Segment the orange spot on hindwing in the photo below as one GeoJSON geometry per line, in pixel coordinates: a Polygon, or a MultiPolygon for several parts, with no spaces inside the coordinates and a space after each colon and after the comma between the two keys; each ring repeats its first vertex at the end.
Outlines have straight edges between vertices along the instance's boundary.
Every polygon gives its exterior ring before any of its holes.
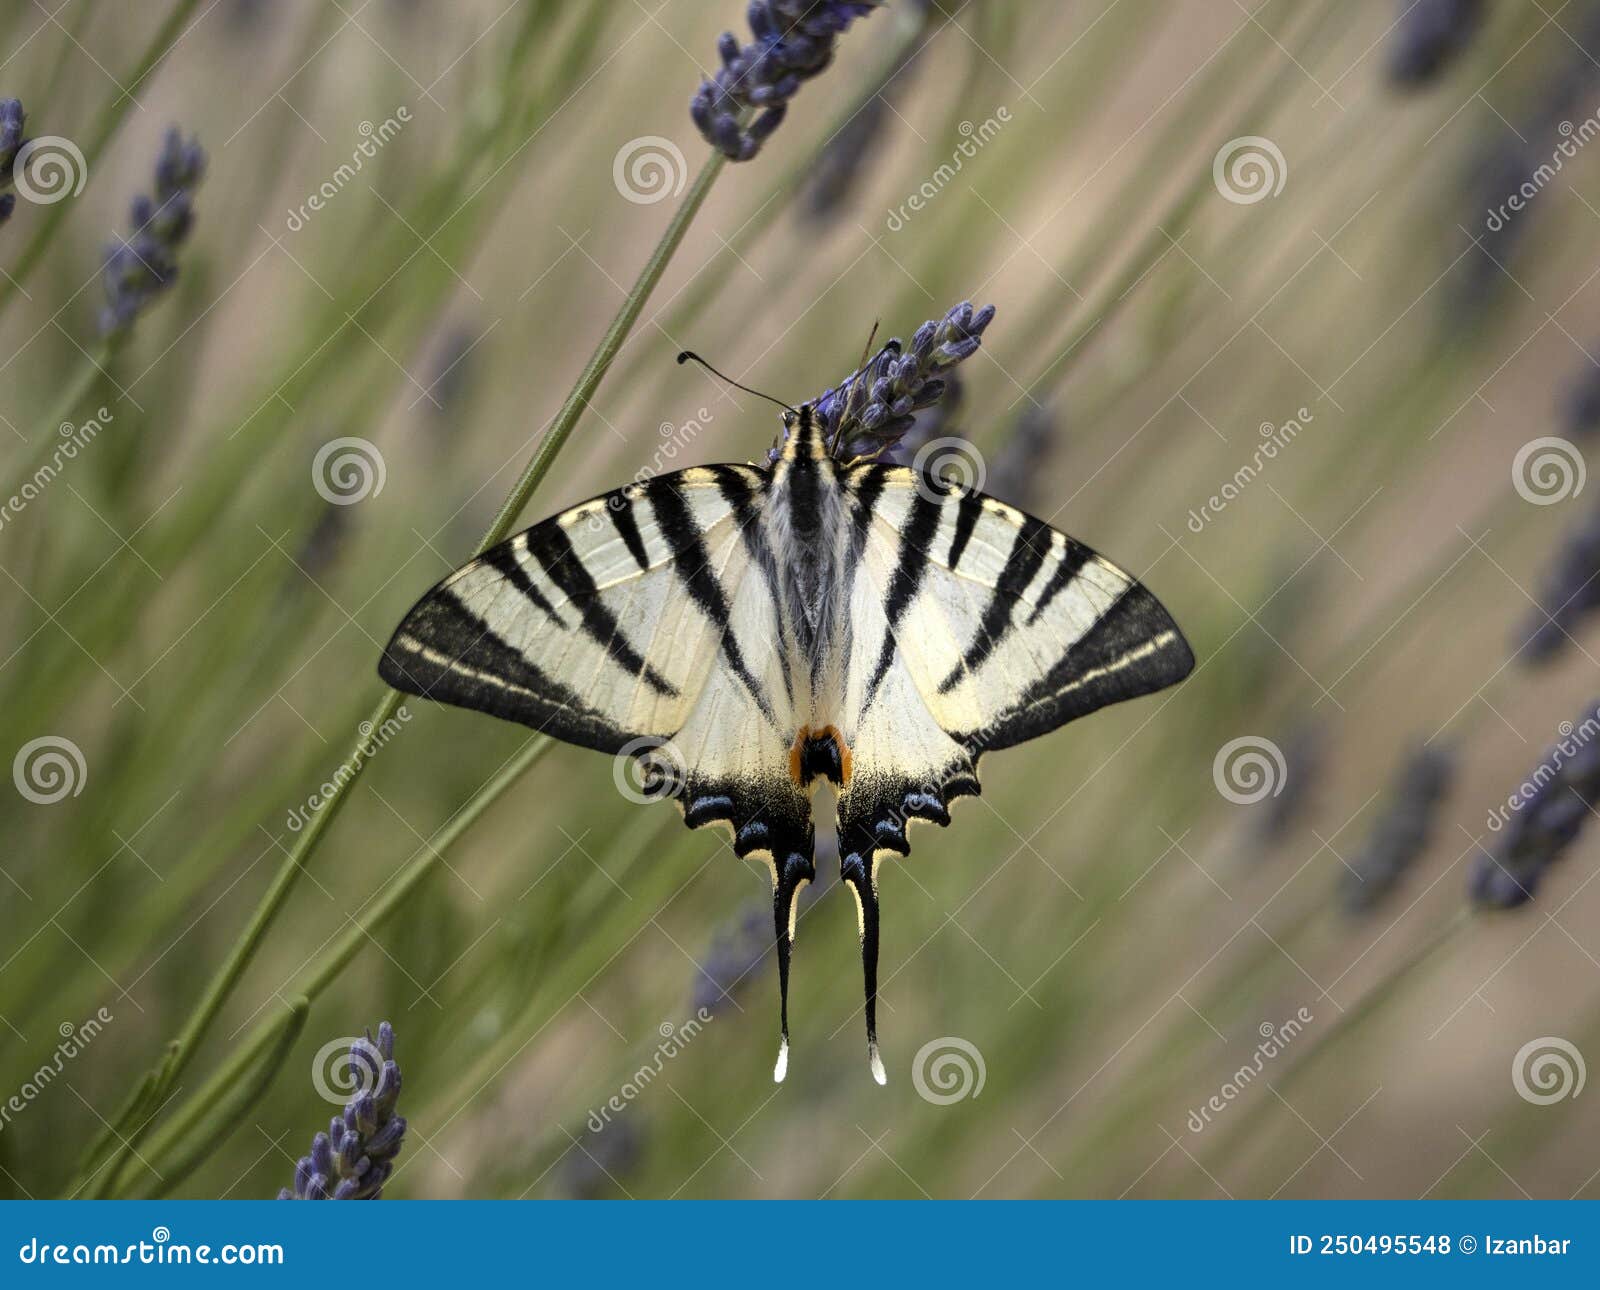
{"type": "Polygon", "coordinates": [[[852,771],[852,753],[838,728],[830,724],[814,731],[808,726],[801,726],[789,751],[789,775],[796,786],[803,788],[819,775],[841,787],[848,786],[852,771]]]}

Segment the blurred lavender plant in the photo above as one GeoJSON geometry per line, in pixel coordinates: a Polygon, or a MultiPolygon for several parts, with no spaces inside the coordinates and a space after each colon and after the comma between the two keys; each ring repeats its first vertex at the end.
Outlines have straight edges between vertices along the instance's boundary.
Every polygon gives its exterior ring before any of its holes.
{"type": "Polygon", "coordinates": [[[588,1127],[581,1138],[575,1140],[562,1162],[558,1175],[561,1190],[576,1199],[595,1199],[606,1194],[610,1186],[622,1187],[619,1179],[631,1171],[642,1155],[645,1133],[638,1120],[638,1112],[634,1111],[609,1124],[599,1133],[588,1127]]]}
{"type": "Polygon", "coordinates": [[[1564,405],[1564,420],[1567,433],[1582,437],[1593,436],[1600,427],[1600,367],[1591,362],[1585,365],[1580,375],[1568,389],[1564,405]]]}
{"type": "Polygon", "coordinates": [[[1542,577],[1536,605],[1518,631],[1515,643],[1523,659],[1532,665],[1547,662],[1567,644],[1583,619],[1600,605],[1600,510],[1592,511],[1567,537],[1542,577]]]}
{"type": "MultiPolygon", "coordinates": [[[[26,141],[23,137],[26,115],[21,101],[13,98],[0,99],[0,190],[12,184],[14,163],[18,153],[26,141]]],[[[9,219],[15,208],[16,196],[13,192],[0,192],[0,226],[9,219]]]]}
{"type": "Polygon", "coordinates": [[[352,1044],[348,1068],[359,1089],[341,1114],[332,1118],[328,1133],[316,1133],[310,1154],[297,1162],[293,1189],[280,1189],[278,1199],[341,1200],[379,1199],[402,1146],[407,1121],[394,1113],[401,1087],[401,1073],[394,1059],[394,1032],[388,1022],[382,1022],[375,1044],[370,1035],[352,1044]]]}
{"type": "Polygon", "coordinates": [[[737,991],[751,980],[772,943],[772,925],[770,912],[759,906],[748,910],[740,917],[717,932],[709,950],[696,965],[690,1008],[697,1016],[701,1008],[714,1015],[728,1005],[737,991]]]}
{"type": "Polygon", "coordinates": [[[1050,455],[1055,440],[1057,425],[1053,410],[1047,405],[1030,402],[1020,412],[1011,432],[994,456],[985,491],[1025,510],[1031,510],[1036,501],[1037,485],[1042,467],[1050,455]]]}
{"type": "Polygon", "coordinates": [[[176,126],[167,132],[155,169],[154,196],[138,195],[130,205],[131,238],[113,243],[107,250],[103,273],[107,303],[101,314],[101,333],[109,338],[125,335],[141,312],[177,278],[177,250],[193,226],[193,191],[204,175],[206,156],[194,138],[186,143],[176,126]]]}
{"type": "Polygon", "coordinates": [[[910,0],[918,21],[908,35],[907,51],[893,61],[856,112],[829,139],[803,177],[803,193],[799,208],[804,217],[816,223],[835,216],[844,206],[859,180],[868,172],[867,162],[882,140],[892,97],[902,93],[913,78],[910,73],[928,43],[925,36],[935,17],[945,14],[929,0],[910,0]]]}
{"type": "Polygon", "coordinates": [[[691,115],[705,140],[733,161],[750,160],[782,121],[789,102],[804,81],[820,74],[832,61],[835,40],[853,21],[879,7],[878,0],[751,0],[746,14],[754,39],[742,47],[732,32],[724,32],[717,45],[723,65],[710,80],[703,80],[691,103],[691,115]],[[761,113],[746,123],[747,114],[754,111],[761,113]]]}
{"type": "Polygon", "coordinates": [[[1350,914],[1364,914],[1374,910],[1393,889],[1426,848],[1439,809],[1450,790],[1455,771],[1455,760],[1447,750],[1423,745],[1406,762],[1391,797],[1362,848],[1341,874],[1340,891],[1342,907],[1350,914]]]}
{"type": "MultiPolygon", "coordinates": [[[[1477,851],[1469,877],[1469,896],[1479,906],[1504,909],[1516,907],[1532,899],[1545,873],[1578,835],[1600,797],[1600,741],[1587,740],[1568,746],[1565,742],[1552,748],[1501,812],[1505,823],[1493,853],[1477,851]]],[[[1578,731],[1600,729],[1600,706],[1592,702],[1579,717],[1578,731]]]]}
{"type": "Polygon", "coordinates": [[[1483,0],[1401,0],[1402,10],[1393,30],[1389,62],[1389,74],[1392,82],[1406,88],[1416,88],[1430,82],[1465,49],[1477,32],[1484,14],[1483,0]]]}
{"type": "Polygon", "coordinates": [[[1587,50],[1600,46],[1600,8],[1592,8],[1569,40],[1575,51],[1566,53],[1561,64],[1543,75],[1539,100],[1511,128],[1511,134],[1480,155],[1469,183],[1473,195],[1466,224],[1476,241],[1462,266],[1453,301],[1446,297],[1452,323],[1478,321],[1478,309],[1511,278],[1513,259],[1527,240],[1527,230],[1547,203],[1526,201],[1520,210],[1507,210],[1508,199],[1541,188],[1554,149],[1571,134],[1573,114],[1589,115],[1593,110],[1589,101],[1600,78],[1600,66],[1587,50]]]}
{"type": "Polygon", "coordinates": [[[866,364],[835,387],[825,390],[812,404],[833,455],[844,460],[885,451],[899,442],[915,424],[915,413],[938,404],[948,389],[943,375],[976,351],[996,309],[991,305],[975,312],[969,301],[951,308],[943,318],[922,323],[906,348],[893,339],[866,364]]]}
{"type": "Polygon", "coordinates": [[[958,427],[961,408],[965,398],[965,389],[958,370],[952,369],[943,378],[944,390],[938,401],[915,418],[913,425],[879,456],[879,460],[889,464],[911,466],[921,448],[936,438],[964,438],[958,427]]]}
{"type": "Polygon", "coordinates": [[[1323,725],[1304,718],[1283,736],[1280,743],[1287,771],[1281,791],[1265,800],[1251,816],[1257,843],[1269,846],[1281,841],[1307,807],[1321,778],[1320,774],[1325,760],[1327,735],[1323,725]]]}

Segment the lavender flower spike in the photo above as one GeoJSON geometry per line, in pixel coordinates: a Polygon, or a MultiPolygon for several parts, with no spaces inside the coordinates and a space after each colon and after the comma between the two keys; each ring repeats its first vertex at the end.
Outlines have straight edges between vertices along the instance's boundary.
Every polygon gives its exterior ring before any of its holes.
{"type": "MultiPolygon", "coordinates": [[[[0,188],[12,183],[13,169],[16,156],[25,142],[23,135],[26,116],[22,103],[17,99],[0,99],[0,188]]],[[[0,224],[5,224],[15,208],[16,196],[13,192],[0,193],[0,224]]]]}
{"type": "Polygon", "coordinates": [[[750,160],[781,122],[791,99],[805,80],[815,77],[832,62],[835,38],[853,22],[879,6],[876,0],[750,0],[747,16],[754,39],[742,47],[733,33],[725,32],[717,43],[722,65],[711,79],[704,80],[691,103],[691,116],[706,141],[734,161],[750,160]]]}
{"type": "Polygon", "coordinates": [[[177,249],[191,231],[194,216],[192,192],[204,175],[206,156],[196,140],[185,142],[176,127],[168,131],[155,170],[154,196],[138,195],[130,206],[131,237],[109,246],[102,274],[107,300],[101,319],[101,332],[108,337],[125,335],[141,312],[177,278],[177,249]]]}
{"type": "Polygon", "coordinates": [[[348,1068],[357,1091],[340,1115],[332,1118],[328,1132],[315,1135],[310,1154],[298,1160],[293,1187],[280,1190],[278,1199],[345,1200],[379,1199],[403,1141],[407,1121],[394,1113],[401,1086],[400,1070],[394,1059],[394,1033],[388,1021],[380,1024],[376,1042],[368,1035],[352,1044],[348,1068]]]}
{"type": "Polygon", "coordinates": [[[894,446],[915,424],[915,413],[939,403],[948,388],[941,376],[978,350],[983,332],[996,313],[992,304],[975,312],[970,302],[962,302],[941,318],[920,325],[907,347],[893,339],[863,367],[815,399],[813,408],[834,455],[844,460],[860,455],[873,455],[894,446]]]}
{"type": "Polygon", "coordinates": [[[1600,729],[1600,705],[1590,703],[1573,728],[1563,723],[1563,738],[1495,815],[1500,821],[1499,842],[1492,855],[1479,850],[1469,877],[1469,894],[1475,904],[1496,908],[1514,908],[1532,899],[1546,871],[1565,852],[1600,803],[1600,742],[1588,742],[1600,729]]]}

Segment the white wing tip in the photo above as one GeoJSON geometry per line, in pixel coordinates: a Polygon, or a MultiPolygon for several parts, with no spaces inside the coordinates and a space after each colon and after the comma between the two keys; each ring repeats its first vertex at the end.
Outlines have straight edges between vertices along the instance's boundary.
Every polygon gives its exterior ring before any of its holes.
{"type": "Polygon", "coordinates": [[[773,1073],[774,1083],[782,1083],[786,1076],[788,1061],[789,1047],[786,1035],[782,1040],[773,1073]]]}
{"type": "Polygon", "coordinates": [[[885,1069],[875,1040],[869,1046],[869,1063],[874,1080],[881,1086],[885,1086],[887,1082],[885,1069]]]}

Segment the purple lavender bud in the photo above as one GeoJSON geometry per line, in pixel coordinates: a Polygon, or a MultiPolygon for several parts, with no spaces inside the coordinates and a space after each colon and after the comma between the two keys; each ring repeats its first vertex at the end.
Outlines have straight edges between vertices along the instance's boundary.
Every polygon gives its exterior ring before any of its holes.
{"type": "Polygon", "coordinates": [[[856,19],[871,11],[877,5],[826,0],[751,0],[745,14],[753,39],[742,48],[732,33],[723,33],[716,46],[722,65],[710,80],[703,82],[691,105],[691,117],[704,138],[731,160],[742,161],[753,157],[782,120],[786,106],[805,81],[819,75],[833,60],[835,39],[856,19]],[[744,119],[756,109],[766,109],[747,126],[744,119]]]}
{"type": "Polygon", "coordinates": [[[126,333],[143,310],[178,278],[177,249],[194,227],[193,190],[205,172],[205,154],[194,139],[186,142],[176,128],[168,131],[155,167],[154,196],[138,195],[130,205],[131,237],[106,248],[102,276],[107,302],[101,314],[101,331],[109,337],[126,333]]]}
{"type": "Polygon", "coordinates": [[[0,99],[0,166],[8,180],[17,153],[25,141],[23,135],[27,115],[20,100],[14,98],[0,99]]]}
{"type": "Polygon", "coordinates": [[[907,350],[894,340],[837,387],[826,391],[814,402],[814,410],[836,455],[846,460],[886,452],[914,426],[913,412],[935,407],[950,379],[940,375],[977,351],[982,333],[996,313],[991,305],[975,313],[969,301],[953,307],[943,318],[926,322],[917,329],[907,350]]]}
{"type": "Polygon", "coordinates": [[[1390,79],[1396,84],[1406,88],[1420,87],[1433,79],[1466,48],[1480,26],[1484,11],[1482,0],[1404,0],[1404,6],[1393,32],[1389,64],[1390,79]]]}
{"type": "Polygon", "coordinates": [[[339,1115],[330,1120],[329,1132],[316,1134],[310,1155],[297,1162],[293,1189],[280,1192],[280,1198],[319,1199],[377,1199],[406,1133],[406,1120],[393,1112],[401,1087],[400,1069],[393,1059],[396,1036],[387,1022],[380,1025],[376,1042],[369,1035],[352,1043],[349,1067],[363,1085],[373,1081],[375,1062],[381,1060],[374,1088],[361,1087],[339,1115]]]}
{"type": "Polygon", "coordinates": [[[1423,853],[1432,835],[1438,813],[1450,789],[1455,771],[1454,758],[1442,748],[1425,746],[1417,750],[1405,764],[1391,798],[1362,848],[1357,851],[1341,874],[1341,901],[1347,913],[1369,914],[1397,887],[1408,870],[1423,853]]]}
{"type": "Polygon", "coordinates": [[[1548,750],[1518,795],[1515,811],[1506,815],[1493,855],[1477,854],[1469,880],[1469,894],[1477,905],[1507,909],[1531,901],[1547,870],[1560,859],[1587,823],[1600,796],[1600,751],[1591,742],[1600,732],[1600,705],[1590,704],[1573,727],[1564,725],[1562,742],[1548,750]]]}

